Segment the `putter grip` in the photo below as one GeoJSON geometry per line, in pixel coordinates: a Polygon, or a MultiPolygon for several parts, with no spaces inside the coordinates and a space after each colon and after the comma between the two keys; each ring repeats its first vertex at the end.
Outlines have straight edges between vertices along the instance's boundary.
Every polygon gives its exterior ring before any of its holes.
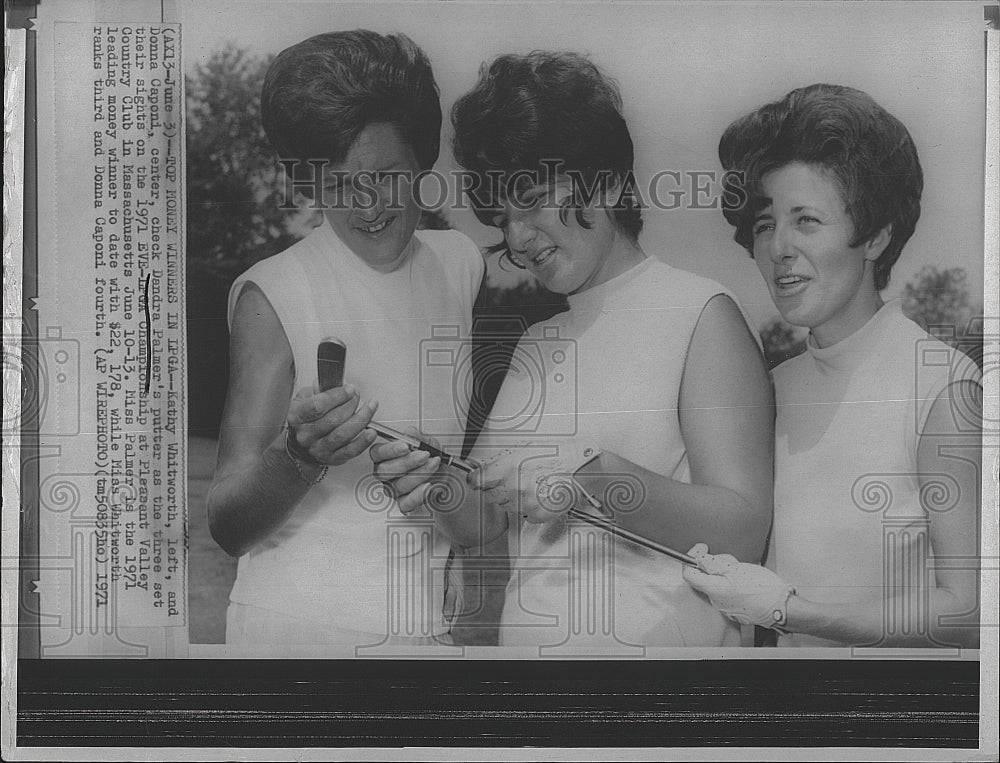
{"type": "Polygon", "coordinates": [[[346,359],[346,347],[343,342],[333,337],[329,337],[320,342],[317,351],[317,369],[320,389],[321,393],[335,387],[342,386],[346,359]]]}

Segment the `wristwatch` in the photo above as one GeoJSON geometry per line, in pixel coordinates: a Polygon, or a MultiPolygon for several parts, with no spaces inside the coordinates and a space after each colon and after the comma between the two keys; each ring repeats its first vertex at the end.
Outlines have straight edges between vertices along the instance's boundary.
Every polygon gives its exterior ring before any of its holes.
{"type": "Polygon", "coordinates": [[[784,627],[787,623],[787,604],[790,597],[796,593],[794,587],[789,586],[773,611],[773,622],[769,627],[773,630],[782,635],[788,635],[791,633],[784,627]]]}
{"type": "Polygon", "coordinates": [[[314,480],[307,477],[302,467],[303,462],[313,466],[321,465],[312,459],[301,447],[295,438],[293,431],[286,421],[284,437],[284,447],[286,455],[294,466],[301,481],[309,485],[318,484],[326,476],[329,466],[324,464],[318,476],[314,480]]]}

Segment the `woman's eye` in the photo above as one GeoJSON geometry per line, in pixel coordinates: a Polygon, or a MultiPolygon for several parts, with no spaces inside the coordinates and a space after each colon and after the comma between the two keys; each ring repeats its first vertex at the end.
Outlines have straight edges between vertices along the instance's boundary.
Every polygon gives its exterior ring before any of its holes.
{"type": "Polygon", "coordinates": [[[760,222],[755,224],[752,230],[754,236],[760,235],[763,233],[773,229],[773,223],[769,221],[767,222],[760,222]]]}
{"type": "Polygon", "coordinates": [[[817,224],[820,222],[818,218],[812,216],[804,215],[799,218],[799,223],[804,224],[817,224]]]}

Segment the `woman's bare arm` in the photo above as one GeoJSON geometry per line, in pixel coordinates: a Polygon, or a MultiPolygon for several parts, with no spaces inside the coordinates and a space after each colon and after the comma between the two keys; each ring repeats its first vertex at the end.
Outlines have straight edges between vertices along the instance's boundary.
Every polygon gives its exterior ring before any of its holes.
{"type": "Polygon", "coordinates": [[[756,562],[761,558],[772,515],[773,483],[774,399],[770,379],[761,354],[734,301],[721,294],[708,302],[697,324],[686,361],[680,395],[680,422],[691,471],[690,485],[647,470],[615,454],[606,452],[576,475],[580,483],[594,495],[603,496],[611,478],[602,475],[628,475],[641,482],[645,499],[639,506],[608,506],[618,524],[651,540],[684,551],[698,541],[745,561],[756,562]]]}
{"type": "Polygon", "coordinates": [[[277,315],[260,289],[250,283],[238,298],[232,322],[230,378],[220,435],[218,463],[208,498],[209,527],[215,541],[232,556],[241,555],[279,528],[312,486],[308,483],[319,477],[325,464],[341,462],[367,449],[374,436],[364,433],[364,426],[371,417],[367,407],[358,408],[358,395],[353,389],[340,387],[321,394],[306,389],[292,399],[294,372],[292,350],[277,315]],[[285,451],[283,427],[287,416],[290,422],[300,424],[299,444],[312,458],[299,459],[299,470],[285,451]]]}
{"type": "MultiPolygon", "coordinates": [[[[788,601],[788,630],[851,644],[924,647],[929,645],[979,647],[979,594],[981,459],[981,387],[966,380],[951,385],[935,400],[918,443],[917,458],[920,485],[938,492],[940,510],[928,510],[930,540],[934,556],[934,571],[923,568],[906,571],[904,582],[925,581],[926,585],[900,585],[871,600],[834,605],[810,601],[794,595],[788,601]],[[888,632],[885,612],[892,611],[897,619],[909,616],[927,620],[903,622],[888,632]]],[[[924,564],[917,556],[912,561],[924,564]]]]}

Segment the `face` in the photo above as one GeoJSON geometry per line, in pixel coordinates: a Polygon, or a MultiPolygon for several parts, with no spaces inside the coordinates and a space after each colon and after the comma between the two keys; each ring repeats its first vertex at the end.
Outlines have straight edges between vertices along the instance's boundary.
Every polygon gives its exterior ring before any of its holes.
{"type": "Polygon", "coordinates": [[[504,232],[506,242],[516,260],[521,263],[551,291],[563,294],[573,294],[604,282],[614,275],[611,255],[615,237],[614,223],[603,208],[584,210],[592,228],[585,228],[577,222],[575,209],[568,209],[561,218],[559,209],[572,203],[572,187],[568,181],[528,187],[517,202],[505,201],[503,213],[494,218],[494,224],[504,232]]]}
{"type": "Polygon", "coordinates": [[[755,261],[766,282],[777,309],[789,324],[810,328],[819,346],[827,346],[844,338],[863,326],[876,312],[881,302],[874,287],[873,264],[888,242],[887,232],[882,232],[868,242],[852,247],[854,228],[835,180],[823,168],[793,162],[770,172],[762,178],[762,196],[753,227],[753,250],[755,261]]]}
{"type": "Polygon", "coordinates": [[[411,180],[421,171],[412,150],[395,124],[375,123],[365,127],[354,141],[342,162],[327,165],[324,174],[324,216],[338,236],[360,258],[375,270],[390,271],[399,265],[413,234],[420,216],[420,209],[413,196],[411,180]]]}

